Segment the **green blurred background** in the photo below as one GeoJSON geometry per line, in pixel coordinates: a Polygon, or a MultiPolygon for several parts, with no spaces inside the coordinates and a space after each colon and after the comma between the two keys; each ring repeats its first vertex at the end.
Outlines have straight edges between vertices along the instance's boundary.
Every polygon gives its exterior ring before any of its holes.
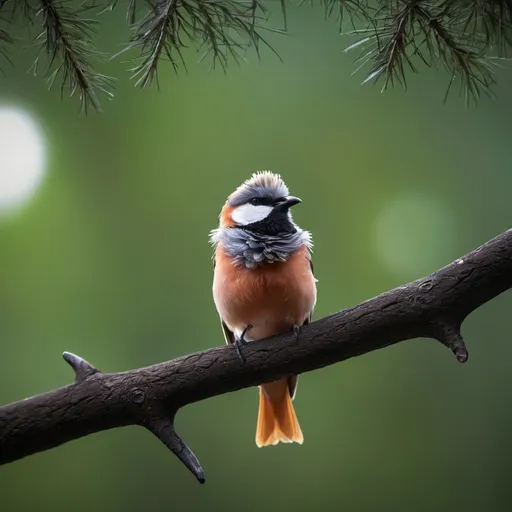
{"type": "MultiPolygon", "coordinates": [[[[500,70],[495,103],[484,99],[477,108],[468,109],[455,94],[443,105],[448,75],[427,70],[409,79],[409,91],[391,90],[382,95],[378,87],[360,86],[364,74],[352,76],[354,55],[342,53],[349,42],[337,34],[336,20],[324,21],[322,8],[289,9],[290,36],[270,35],[285,64],[264,50],[261,63],[251,54],[247,64],[211,73],[192,50],[186,54],[189,71],[176,77],[169,66],[161,66],[160,89],[135,90],[122,57],[102,69],[119,78],[114,102],[103,102],[105,113],[79,117],[77,100],[61,100],[58,88],[47,93],[45,81],[27,73],[34,55],[30,50],[11,53],[17,67],[0,80],[0,117],[10,108],[31,117],[42,137],[46,159],[39,188],[16,209],[0,215],[0,403],[7,403],[71,383],[73,375],[60,356],[64,349],[79,354],[104,371],[119,371],[159,362],[224,343],[211,293],[212,267],[208,234],[227,195],[254,171],[267,168],[282,174],[293,194],[304,199],[293,215],[298,224],[313,232],[318,290],[317,318],[349,306],[437,269],[510,227],[512,185],[510,127],[512,117],[511,72],[500,70]]],[[[0,468],[1,512],[48,510],[212,510],[256,512],[264,510],[429,511],[511,511],[512,446],[511,293],[506,293],[477,310],[462,326],[471,356],[467,364],[460,366],[446,349],[431,340],[413,340],[302,376],[295,405],[305,437],[305,445],[280,445],[259,450],[254,443],[258,392],[251,388],[193,404],[180,412],[176,426],[202,462],[208,480],[203,487],[155,437],[140,428],[132,427],[99,433],[0,468]]],[[[128,36],[122,9],[104,17],[98,44],[105,52],[117,52],[128,36]]],[[[18,140],[17,152],[35,152],[28,136],[18,140]]],[[[282,24],[276,14],[272,26],[282,24]]]]}

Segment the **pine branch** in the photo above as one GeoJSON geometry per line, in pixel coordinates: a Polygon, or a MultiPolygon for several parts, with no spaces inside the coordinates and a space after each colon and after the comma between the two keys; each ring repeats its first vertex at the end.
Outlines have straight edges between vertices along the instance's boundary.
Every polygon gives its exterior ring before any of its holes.
{"type": "Polygon", "coordinates": [[[3,29],[0,28],[0,55],[5,59],[12,65],[12,61],[10,59],[8,55],[8,50],[11,45],[15,42],[8,32],[3,29]]]}
{"type": "MultiPolygon", "coordinates": [[[[91,60],[99,55],[92,46],[92,38],[93,28],[97,21],[93,19],[83,18],[82,14],[91,8],[86,6],[76,10],[70,7],[68,0],[39,0],[39,9],[35,15],[41,17],[43,29],[37,39],[38,43],[46,52],[49,61],[48,70],[55,64],[55,69],[50,75],[48,80],[50,89],[59,75],[62,83],[61,94],[67,88],[71,97],[78,91],[82,109],[86,111],[91,106],[100,111],[100,105],[97,94],[101,93],[109,98],[113,97],[111,90],[113,83],[113,79],[94,71],[91,60]]],[[[34,73],[38,73],[39,55],[34,64],[34,73]]]]}
{"type": "Polygon", "coordinates": [[[376,9],[370,5],[368,0],[299,0],[298,6],[307,5],[312,7],[319,4],[323,7],[326,19],[334,17],[337,21],[339,25],[339,32],[341,36],[343,33],[343,23],[346,19],[347,14],[350,21],[351,26],[355,29],[356,22],[361,21],[367,22],[370,20],[376,9]]]}
{"type": "Polygon", "coordinates": [[[506,56],[508,47],[512,42],[512,4],[511,0],[458,0],[458,3],[451,0],[446,0],[443,6],[446,15],[457,21],[463,32],[467,33],[469,38],[479,40],[482,46],[484,52],[490,51],[495,47],[498,57],[506,56]]]}
{"type": "Polygon", "coordinates": [[[417,63],[422,62],[429,67],[442,65],[448,72],[450,77],[445,100],[450,92],[453,81],[457,79],[461,82],[460,92],[469,104],[472,100],[476,101],[482,91],[492,97],[491,87],[495,82],[494,68],[497,63],[488,54],[495,45],[504,45],[503,39],[505,32],[496,26],[508,23],[503,19],[508,15],[490,17],[482,11],[477,16],[473,8],[469,10],[467,0],[437,2],[417,0],[392,0],[381,4],[380,10],[369,21],[364,29],[354,30],[351,34],[361,34],[365,36],[348,47],[345,51],[362,47],[362,53],[356,61],[360,64],[357,71],[367,64],[371,65],[370,71],[364,82],[384,80],[382,92],[396,81],[406,88],[407,71],[418,73],[417,63]],[[495,26],[494,32],[490,27],[495,26]]]}
{"type": "MultiPolygon", "coordinates": [[[[441,62],[451,75],[452,80],[459,76],[461,83],[461,92],[465,97],[467,103],[478,99],[481,90],[492,97],[490,88],[495,82],[491,61],[483,57],[483,50],[471,46],[472,37],[464,44],[464,34],[459,34],[446,28],[443,24],[440,16],[435,17],[420,9],[420,26],[431,39],[427,44],[434,47],[433,52],[439,56],[441,62]]],[[[451,81],[447,91],[447,96],[451,86],[451,81]]]]}
{"type": "Polygon", "coordinates": [[[468,352],[461,333],[461,325],[471,312],[512,287],[512,228],[463,257],[426,277],[395,289],[353,307],[315,321],[301,329],[298,341],[291,332],[249,344],[244,349],[245,362],[241,362],[233,345],[224,346],[192,354],[161,364],[120,373],[102,373],[82,358],[66,352],[63,356],[75,371],[75,384],[0,407],[0,464],[5,464],[93,433],[126,425],[143,426],[161,440],[186,466],[200,482],[204,483],[204,473],[195,455],[175,431],[174,418],[179,409],[189,404],[221,394],[275,380],[291,374],[301,374],[404,341],[422,337],[438,340],[451,351],[460,363],[468,361],[468,352]]]}
{"type": "MultiPolygon", "coordinates": [[[[14,43],[14,39],[13,39],[8,31],[4,28],[0,28],[0,54],[9,64],[13,65],[13,64],[9,57],[8,53],[10,49],[14,43]]],[[[8,22],[4,16],[4,7],[8,0],[0,0],[0,22],[4,27],[8,22]]],[[[3,70],[1,67],[0,70],[3,74],[3,70]]]]}
{"type": "MultiPolygon", "coordinates": [[[[50,63],[57,65],[49,79],[51,87],[59,76],[63,91],[66,87],[72,94],[79,90],[82,107],[99,109],[98,94],[112,98],[113,79],[96,72],[95,63],[99,55],[93,48],[94,29],[101,18],[83,18],[85,11],[98,10],[97,14],[116,12],[122,5],[126,10],[126,20],[133,34],[126,48],[112,58],[131,50],[139,52],[135,64],[130,70],[136,86],[143,88],[158,82],[158,72],[162,65],[170,65],[175,72],[186,70],[185,53],[190,46],[201,54],[199,62],[210,56],[213,69],[218,65],[225,73],[230,61],[239,64],[244,61],[249,50],[254,49],[259,59],[261,47],[267,46],[279,58],[279,54],[263,36],[264,30],[286,35],[288,28],[288,6],[323,6],[326,18],[336,18],[340,34],[359,37],[346,50],[360,49],[362,53],[356,60],[357,70],[369,66],[364,82],[382,83],[382,92],[397,83],[406,88],[408,73],[417,73],[422,65],[445,68],[449,78],[447,96],[456,80],[460,81],[460,93],[469,102],[478,100],[482,91],[492,97],[491,89],[495,82],[495,69],[499,61],[503,63],[512,42],[512,0],[234,0],[83,0],[77,8],[70,0],[0,0],[1,13],[9,6],[14,11],[20,4],[28,21],[42,23],[44,29],[35,42],[47,52],[50,63]],[[284,30],[269,27],[270,7],[277,9],[282,17],[284,30]],[[343,25],[348,23],[351,30],[344,30],[343,25]]],[[[5,49],[8,31],[0,31],[0,51],[5,49]]],[[[33,67],[37,70],[39,57],[33,67]]]]}
{"type": "Polygon", "coordinates": [[[249,48],[254,48],[258,54],[262,44],[273,50],[270,44],[264,39],[259,30],[265,20],[267,12],[260,0],[158,0],[150,3],[149,12],[133,27],[135,33],[129,46],[122,53],[133,48],[139,48],[141,53],[138,64],[131,70],[138,86],[143,88],[158,80],[158,67],[161,60],[168,60],[176,73],[181,66],[186,69],[183,53],[190,43],[195,45],[203,54],[199,61],[211,54],[213,69],[218,62],[225,72],[230,58],[239,64],[249,48]]]}

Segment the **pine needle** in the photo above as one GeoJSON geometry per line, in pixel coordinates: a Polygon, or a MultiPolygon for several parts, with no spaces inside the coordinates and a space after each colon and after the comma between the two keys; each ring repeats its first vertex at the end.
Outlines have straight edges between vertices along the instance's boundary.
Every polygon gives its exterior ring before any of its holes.
{"type": "Polygon", "coordinates": [[[478,101],[482,92],[492,97],[491,86],[495,84],[494,64],[490,50],[497,46],[505,47],[508,43],[509,12],[500,10],[501,16],[496,16],[496,8],[484,11],[480,6],[478,16],[474,10],[477,4],[469,4],[466,0],[437,2],[416,0],[392,0],[380,3],[380,8],[369,20],[364,28],[355,30],[347,34],[363,36],[344,50],[360,49],[362,54],[355,60],[358,65],[357,71],[367,65],[371,68],[363,83],[383,81],[382,91],[398,83],[406,89],[408,72],[418,73],[418,64],[422,63],[429,67],[442,66],[450,74],[445,101],[455,81],[459,80],[461,87],[459,93],[464,97],[467,104],[478,101]]]}
{"type": "MultiPolygon", "coordinates": [[[[73,96],[77,91],[80,99],[81,109],[87,112],[91,106],[98,111],[102,111],[97,94],[102,94],[108,98],[114,97],[111,90],[114,79],[101,74],[94,70],[92,61],[100,56],[92,44],[93,27],[97,24],[97,20],[83,17],[84,13],[92,7],[83,6],[78,9],[72,8],[67,0],[39,0],[39,8],[35,16],[41,19],[42,30],[37,38],[37,43],[46,53],[48,60],[46,74],[49,74],[48,80],[49,88],[52,88],[57,78],[60,77],[62,96],[67,88],[69,96],[73,96]]],[[[34,62],[33,71],[37,74],[40,58],[40,53],[34,62]]]]}
{"type": "Polygon", "coordinates": [[[160,62],[165,60],[170,63],[176,73],[181,68],[186,69],[183,53],[189,46],[195,46],[201,55],[200,62],[210,55],[212,59],[212,69],[219,65],[225,72],[230,58],[237,64],[243,61],[248,50],[253,47],[259,57],[260,45],[268,46],[279,58],[277,53],[260,33],[267,18],[267,12],[260,0],[241,1],[237,0],[158,0],[149,4],[149,8],[143,18],[134,25],[134,33],[130,45],[114,57],[136,47],[141,51],[138,63],[130,70],[137,86],[144,88],[154,81],[158,82],[158,71],[160,62]]]}
{"type": "Polygon", "coordinates": [[[251,48],[260,59],[262,47],[267,47],[279,58],[278,53],[263,36],[264,31],[286,34],[289,24],[289,6],[322,6],[326,18],[336,18],[340,34],[356,36],[356,40],[345,51],[359,51],[354,72],[368,68],[363,83],[380,83],[382,91],[397,84],[404,88],[411,73],[417,73],[422,65],[443,68],[449,77],[445,100],[456,82],[460,83],[459,93],[469,103],[478,101],[483,93],[491,96],[498,59],[503,62],[512,43],[512,0],[126,0],[0,0],[0,54],[8,60],[7,51],[13,43],[9,31],[18,13],[31,24],[42,27],[35,44],[41,48],[33,68],[37,72],[42,54],[46,54],[50,88],[59,80],[62,93],[78,94],[82,110],[100,109],[99,96],[112,97],[113,79],[99,73],[96,68],[102,56],[94,49],[93,40],[100,16],[85,17],[87,13],[96,10],[96,14],[107,14],[123,6],[126,20],[132,31],[129,44],[111,59],[130,50],[139,52],[130,71],[136,85],[143,88],[155,82],[158,88],[158,73],[162,65],[169,65],[176,73],[187,68],[185,60],[189,47],[199,53],[199,62],[210,57],[212,68],[220,67],[225,73],[229,62],[239,64],[245,61],[251,48]],[[284,30],[270,28],[268,8],[272,5],[281,14],[284,24],[284,30]],[[10,10],[12,17],[8,20],[5,13],[10,10]]]}

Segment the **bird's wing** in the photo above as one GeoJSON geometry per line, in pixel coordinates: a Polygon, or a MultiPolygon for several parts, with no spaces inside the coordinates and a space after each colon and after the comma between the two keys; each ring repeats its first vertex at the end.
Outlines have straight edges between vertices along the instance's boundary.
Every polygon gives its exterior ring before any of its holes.
{"type": "MultiPolygon", "coordinates": [[[[298,381],[298,375],[293,375],[288,377],[288,389],[292,400],[294,399],[297,391],[298,381]]],[[[303,325],[308,325],[312,320],[313,308],[309,313],[308,317],[304,321],[303,325]]],[[[310,267],[311,271],[314,277],[314,268],[312,260],[309,254],[310,267]]],[[[317,282],[316,277],[314,282],[317,282]]]]}
{"type": "Polygon", "coordinates": [[[229,329],[221,317],[221,323],[224,335],[225,340],[227,345],[234,343],[235,341],[235,337],[233,332],[229,329]]]}
{"type": "Polygon", "coordinates": [[[311,272],[314,278],[316,284],[319,281],[315,278],[314,271],[314,266],[312,260],[311,253],[309,253],[309,259],[311,272]]]}
{"type": "MultiPolygon", "coordinates": [[[[220,318],[224,336],[226,344],[231,344],[235,342],[235,337],[233,332],[229,329],[225,323],[222,318],[220,318]]],[[[213,269],[215,270],[216,265],[216,261],[214,257],[213,259],[213,269]]]]}
{"type": "MultiPolygon", "coordinates": [[[[294,399],[297,391],[298,383],[298,375],[292,375],[288,377],[288,388],[290,396],[292,400],[294,399]]],[[[303,324],[304,325],[308,325],[311,321],[311,312],[310,314],[306,319],[303,324]]]]}

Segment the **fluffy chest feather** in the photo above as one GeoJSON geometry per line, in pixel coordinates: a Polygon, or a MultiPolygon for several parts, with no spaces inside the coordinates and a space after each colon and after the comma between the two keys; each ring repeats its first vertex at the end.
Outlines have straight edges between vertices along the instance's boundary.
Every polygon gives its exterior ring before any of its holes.
{"type": "Polygon", "coordinates": [[[308,248],[303,246],[290,254],[285,261],[277,261],[251,268],[236,264],[232,257],[228,255],[222,243],[217,246],[215,255],[216,261],[213,288],[214,299],[219,314],[230,329],[238,336],[249,323],[254,327],[246,335],[247,340],[262,338],[285,331],[295,324],[302,325],[312,312],[316,301],[316,281],[311,270],[310,257],[308,248]]]}
{"type": "Polygon", "coordinates": [[[285,262],[290,255],[304,247],[311,248],[311,237],[310,233],[294,226],[290,231],[275,235],[261,234],[238,228],[230,228],[220,228],[212,231],[210,239],[213,245],[217,246],[221,244],[226,255],[230,257],[233,263],[242,265],[250,269],[258,267],[266,267],[268,263],[285,262]]]}

